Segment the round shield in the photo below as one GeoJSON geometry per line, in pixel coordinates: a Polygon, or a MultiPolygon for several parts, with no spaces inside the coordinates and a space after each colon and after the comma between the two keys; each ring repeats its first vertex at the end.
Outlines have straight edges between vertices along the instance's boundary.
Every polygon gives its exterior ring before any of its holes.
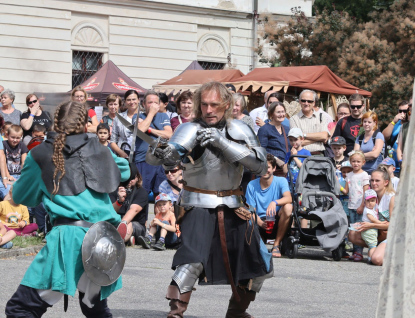
{"type": "Polygon", "coordinates": [[[117,230],[113,225],[104,221],[96,223],[89,229],[84,238],[82,246],[82,258],[84,269],[89,279],[96,284],[100,286],[106,286],[110,285],[118,279],[124,267],[126,256],[126,251],[124,242],[117,230]]]}

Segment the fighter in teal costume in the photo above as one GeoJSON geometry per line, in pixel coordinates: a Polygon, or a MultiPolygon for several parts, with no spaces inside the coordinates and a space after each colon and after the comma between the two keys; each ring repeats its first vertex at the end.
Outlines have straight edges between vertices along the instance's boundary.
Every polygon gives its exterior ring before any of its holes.
{"type": "Polygon", "coordinates": [[[89,226],[100,221],[106,221],[117,227],[122,220],[115,211],[107,194],[116,190],[120,182],[127,180],[130,176],[129,164],[125,159],[114,157],[106,147],[102,147],[96,138],[90,138],[84,133],[88,118],[86,108],[79,103],[67,102],[58,107],[55,114],[54,129],[56,133],[53,137],[35,148],[28,155],[20,178],[14,185],[13,196],[14,202],[30,206],[37,206],[42,201],[48,213],[53,227],[46,237],[47,243],[34,259],[17,290],[6,305],[6,317],[40,317],[64,295],[74,296],[77,287],[80,292],[80,303],[83,314],[87,317],[112,317],[106,302],[107,297],[122,286],[121,277],[109,286],[98,286],[90,281],[84,271],[81,250],[82,243],[89,226]]]}

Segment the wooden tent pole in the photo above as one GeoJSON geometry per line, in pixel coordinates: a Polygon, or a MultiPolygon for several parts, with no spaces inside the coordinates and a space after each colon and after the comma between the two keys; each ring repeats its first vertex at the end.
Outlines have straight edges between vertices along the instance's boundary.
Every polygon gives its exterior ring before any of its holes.
{"type": "Polygon", "coordinates": [[[335,116],[336,118],[337,116],[337,105],[336,100],[334,94],[329,94],[332,102],[333,104],[333,108],[335,116]]]}

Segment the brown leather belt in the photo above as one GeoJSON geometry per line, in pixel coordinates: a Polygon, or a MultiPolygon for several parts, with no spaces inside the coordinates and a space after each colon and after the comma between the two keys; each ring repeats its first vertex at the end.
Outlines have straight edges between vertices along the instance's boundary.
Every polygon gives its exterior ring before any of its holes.
{"type": "Polygon", "coordinates": [[[228,252],[227,247],[225,228],[224,221],[224,206],[220,206],[216,209],[218,209],[218,223],[220,238],[222,252],[224,264],[227,275],[230,282],[232,291],[237,302],[240,302],[240,298],[234,282],[232,274],[230,265],[228,252]]]}
{"type": "Polygon", "coordinates": [[[185,185],[183,185],[183,189],[187,191],[198,193],[206,194],[210,194],[215,195],[219,197],[224,197],[234,195],[243,195],[243,191],[241,189],[227,190],[222,190],[218,191],[202,189],[192,187],[185,185]]]}

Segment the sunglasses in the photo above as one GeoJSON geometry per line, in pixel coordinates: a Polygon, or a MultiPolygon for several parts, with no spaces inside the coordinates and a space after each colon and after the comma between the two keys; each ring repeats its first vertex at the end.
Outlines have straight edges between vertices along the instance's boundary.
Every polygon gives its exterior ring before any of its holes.
{"type": "Polygon", "coordinates": [[[399,111],[397,112],[402,113],[408,113],[409,109],[399,109],[399,111]]]}
{"type": "Polygon", "coordinates": [[[353,109],[359,109],[363,107],[363,103],[362,105],[350,105],[350,108],[353,109]]]}
{"type": "Polygon", "coordinates": [[[38,100],[32,100],[34,101],[30,101],[29,100],[28,105],[34,104],[38,102],[38,100]]]}
{"type": "Polygon", "coordinates": [[[166,170],[164,171],[167,176],[169,173],[173,174],[180,170],[181,169],[174,169],[172,170],[166,170]]]}
{"type": "Polygon", "coordinates": [[[311,104],[315,102],[314,100],[309,100],[301,99],[302,104],[303,103],[307,103],[311,104]]]}

